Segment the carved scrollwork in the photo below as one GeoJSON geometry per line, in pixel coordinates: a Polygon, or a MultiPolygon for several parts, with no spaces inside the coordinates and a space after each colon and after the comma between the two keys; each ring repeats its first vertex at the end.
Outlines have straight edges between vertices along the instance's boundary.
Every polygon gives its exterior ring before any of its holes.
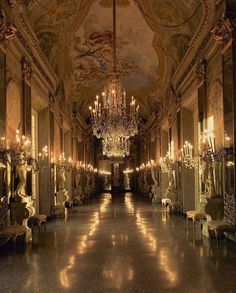
{"type": "Polygon", "coordinates": [[[63,83],[60,83],[58,86],[54,95],[57,102],[58,102],[63,98],[65,98],[65,94],[64,87],[63,83]]]}
{"type": "Polygon", "coordinates": [[[175,91],[172,85],[170,84],[167,90],[167,95],[172,101],[175,97],[175,91]]]}
{"type": "Polygon", "coordinates": [[[53,94],[49,93],[49,97],[47,98],[49,98],[48,103],[49,109],[52,111],[54,111],[55,102],[55,98],[53,94]]]}
{"type": "Polygon", "coordinates": [[[215,40],[221,44],[224,48],[232,39],[235,39],[236,35],[236,18],[235,16],[231,18],[224,16],[223,19],[220,20],[211,32],[215,40]]]}
{"type": "Polygon", "coordinates": [[[205,59],[200,59],[197,65],[196,70],[196,75],[199,86],[200,85],[204,82],[206,81],[207,77],[207,60],[205,59]]]}
{"type": "Polygon", "coordinates": [[[32,66],[28,59],[25,57],[23,57],[21,61],[22,71],[22,76],[23,80],[29,84],[30,85],[31,85],[32,73],[32,66]]]}
{"type": "Polygon", "coordinates": [[[0,43],[1,45],[5,45],[6,42],[14,38],[15,34],[17,30],[14,26],[10,20],[5,17],[2,10],[0,8],[0,43]]]}
{"type": "Polygon", "coordinates": [[[18,1],[16,0],[6,0],[6,2],[11,8],[15,7],[18,1]]]}

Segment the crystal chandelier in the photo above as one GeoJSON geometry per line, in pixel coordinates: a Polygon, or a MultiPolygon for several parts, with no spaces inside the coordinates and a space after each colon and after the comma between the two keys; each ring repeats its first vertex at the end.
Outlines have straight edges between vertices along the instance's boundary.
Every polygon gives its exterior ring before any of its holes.
{"type": "Polygon", "coordinates": [[[93,133],[97,138],[102,140],[103,155],[110,157],[124,157],[129,155],[130,139],[138,133],[138,120],[139,105],[136,105],[136,100],[132,97],[128,107],[126,93],[122,88],[116,69],[116,0],[113,0],[113,50],[114,48],[113,57],[113,72],[107,85],[102,93],[100,98],[98,94],[94,103],[94,108],[90,107],[89,108],[91,112],[93,133]]]}
{"type": "Polygon", "coordinates": [[[136,102],[132,96],[129,109],[126,106],[126,92],[122,90],[118,77],[114,77],[113,75],[111,80],[105,88],[105,90],[102,94],[102,101],[100,102],[100,98],[97,94],[94,108],[90,107],[92,118],[92,122],[93,134],[98,138],[110,138],[114,136],[122,138],[128,138],[133,136],[137,134],[138,130],[138,114],[139,106],[136,106],[136,102]]]}
{"type": "Polygon", "coordinates": [[[117,136],[118,137],[114,136],[112,137],[106,138],[102,140],[102,142],[103,154],[108,157],[124,157],[129,155],[130,141],[128,138],[125,138],[117,136]]]}

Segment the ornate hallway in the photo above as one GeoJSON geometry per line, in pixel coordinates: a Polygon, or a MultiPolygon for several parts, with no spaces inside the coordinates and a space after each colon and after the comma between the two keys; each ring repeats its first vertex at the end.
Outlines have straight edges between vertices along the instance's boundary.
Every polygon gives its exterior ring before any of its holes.
{"type": "Polygon", "coordinates": [[[194,240],[191,227],[188,234],[185,219],[180,216],[170,216],[162,207],[152,208],[150,203],[131,193],[127,192],[125,196],[119,195],[113,198],[108,194],[103,194],[89,204],[74,208],[66,223],[61,218],[49,223],[46,234],[42,233],[39,240],[35,232],[34,243],[28,243],[25,252],[20,251],[18,247],[14,253],[9,246],[7,252],[1,250],[0,261],[0,292],[113,292],[235,292],[236,281],[235,274],[236,252],[232,244],[221,241],[220,249],[216,250],[216,243],[205,238],[201,239],[198,229],[194,240]]]}

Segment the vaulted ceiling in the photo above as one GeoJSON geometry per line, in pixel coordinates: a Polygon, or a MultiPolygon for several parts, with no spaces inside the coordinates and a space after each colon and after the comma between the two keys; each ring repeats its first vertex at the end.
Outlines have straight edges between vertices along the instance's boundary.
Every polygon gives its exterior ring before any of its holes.
{"type": "MultiPolygon", "coordinates": [[[[118,70],[123,74],[122,83],[129,95],[133,94],[140,104],[142,115],[147,119],[154,110],[159,99],[163,97],[170,79],[188,48],[189,43],[201,20],[204,9],[200,0],[117,0],[118,7],[117,16],[117,46],[118,70]]],[[[39,40],[43,50],[64,85],[66,97],[71,102],[76,102],[76,106],[85,120],[89,114],[88,107],[93,101],[96,94],[101,91],[112,68],[112,0],[29,0],[25,2],[27,15],[33,29],[39,40]]]]}

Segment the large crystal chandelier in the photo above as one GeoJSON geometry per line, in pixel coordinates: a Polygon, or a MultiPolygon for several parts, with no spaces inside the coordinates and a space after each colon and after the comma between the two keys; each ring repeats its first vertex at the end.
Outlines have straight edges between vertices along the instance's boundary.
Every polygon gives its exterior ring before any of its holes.
{"type": "Polygon", "coordinates": [[[93,134],[98,138],[110,138],[114,136],[122,138],[128,138],[133,136],[137,134],[138,130],[138,112],[139,106],[136,106],[136,103],[133,97],[132,98],[129,109],[126,106],[126,92],[122,90],[118,77],[113,75],[111,80],[105,88],[104,92],[102,92],[102,100],[100,103],[100,98],[97,94],[94,108],[90,107],[92,117],[93,127],[93,134]]]}
{"type": "Polygon", "coordinates": [[[97,138],[102,140],[103,155],[110,157],[123,157],[129,155],[130,139],[138,133],[138,115],[139,107],[136,103],[135,99],[132,96],[130,103],[127,103],[127,99],[125,90],[123,90],[116,69],[116,0],[113,0],[113,50],[114,48],[113,57],[113,72],[107,85],[101,95],[102,96],[97,95],[94,104],[94,108],[90,107],[92,119],[92,125],[93,133],[97,138]]]}

